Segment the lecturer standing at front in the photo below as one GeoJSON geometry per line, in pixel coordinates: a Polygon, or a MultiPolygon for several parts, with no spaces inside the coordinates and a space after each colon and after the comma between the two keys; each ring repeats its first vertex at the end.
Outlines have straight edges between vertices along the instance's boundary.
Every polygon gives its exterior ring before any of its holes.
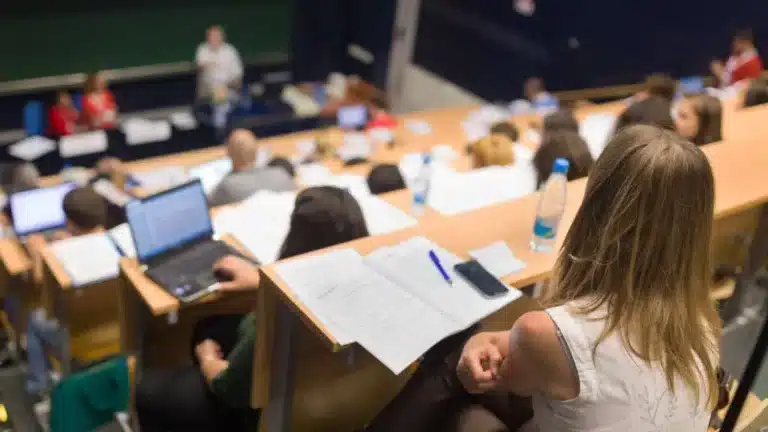
{"type": "Polygon", "coordinates": [[[206,32],[206,42],[199,45],[196,54],[196,64],[199,72],[198,79],[197,98],[199,102],[212,104],[213,110],[213,122],[215,126],[223,127],[226,122],[226,117],[231,108],[232,103],[237,100],[237,96],[242,85],[243,67],[240,56],[235,48],[231,44],[226,43],[224,32],[220,26],[212,26],[206,32]]]}

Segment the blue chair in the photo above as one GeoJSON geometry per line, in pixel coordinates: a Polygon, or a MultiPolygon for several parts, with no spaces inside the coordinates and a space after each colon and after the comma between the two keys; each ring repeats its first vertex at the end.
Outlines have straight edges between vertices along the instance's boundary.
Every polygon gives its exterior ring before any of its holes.
{"type": "Polygon", "coordinates": [[[42,102],[34,100],[26,103],[23,110],[23,118],[24,130],[28,136],[41,135],[45,134],[44,109],[42,102]]]}
{"type": "Polygon", "coordinates": [[[83,110],[82,109],[82,103],[83,95],[79,92],[75,92],[71,94],[71,96],[74,107],[79,111],[83,110]]]}

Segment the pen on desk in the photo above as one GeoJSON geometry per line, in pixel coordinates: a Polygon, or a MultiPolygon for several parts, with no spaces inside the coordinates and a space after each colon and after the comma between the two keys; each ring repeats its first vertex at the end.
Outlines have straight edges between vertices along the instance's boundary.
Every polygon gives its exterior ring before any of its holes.
{"type": "Polygon", "coordinates": [[[437,269],[441,274],[443,278],[448,284],[453,285],[452,280],[441,263],[434,251],[430,250],[429,252],[429,256],[432,261],[437,269]]]}

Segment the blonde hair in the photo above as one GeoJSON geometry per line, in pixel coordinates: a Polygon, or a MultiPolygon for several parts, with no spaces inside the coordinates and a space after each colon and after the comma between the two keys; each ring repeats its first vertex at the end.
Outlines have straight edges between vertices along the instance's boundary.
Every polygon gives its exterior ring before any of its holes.
{"type": "Polygon", "coordinates": [[[579,300],[579,307],[572,307],[573,313],[586,314],[605,310],[606,325],[593,350],[615,331],[619,333],[627,349],[647,363],[660,364],[672,392],[677,376],[701,399],[702,382],[707,385],[707,404],[713,407],[718,398],[716,371],[717,352],[721,329],[719,318],[708,296],[710,269],[710,246],[714,199],[714,181],[709,163],[699,148],[672,132],[649,126],[632,126],[623,129],[613,138],[591,170],[583,201],[567,234],[553,273],[553,290],[543,302],[549,307],[579,300]]]}
{"type": "Polygon", "coordinates": [[[479,168],[496,165],[500,166],[513,164],[515,159],[511,142],[505,139],[499,139],[491,135],[481,139],[474,144],[473,151],[473,164],[474,168],[479,168]]]}

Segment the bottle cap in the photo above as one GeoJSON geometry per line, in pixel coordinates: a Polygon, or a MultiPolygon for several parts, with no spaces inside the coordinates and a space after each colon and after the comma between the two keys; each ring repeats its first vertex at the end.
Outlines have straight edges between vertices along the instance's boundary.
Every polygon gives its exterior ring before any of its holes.
{"type": "Polygon", "coordinates": [[[566,174],[568,172],[569,166],[570,165],[568,160],[564,158],[557,158],[554,163],[553,172],[554,173],[566,174]]]}
{"type": "Polygon", "coordinates": [[[423,163],[426,164],[430,164],[431,162],[432,156],[431,158],[431,153],[428,152],[423,154],[423,163]]]}

